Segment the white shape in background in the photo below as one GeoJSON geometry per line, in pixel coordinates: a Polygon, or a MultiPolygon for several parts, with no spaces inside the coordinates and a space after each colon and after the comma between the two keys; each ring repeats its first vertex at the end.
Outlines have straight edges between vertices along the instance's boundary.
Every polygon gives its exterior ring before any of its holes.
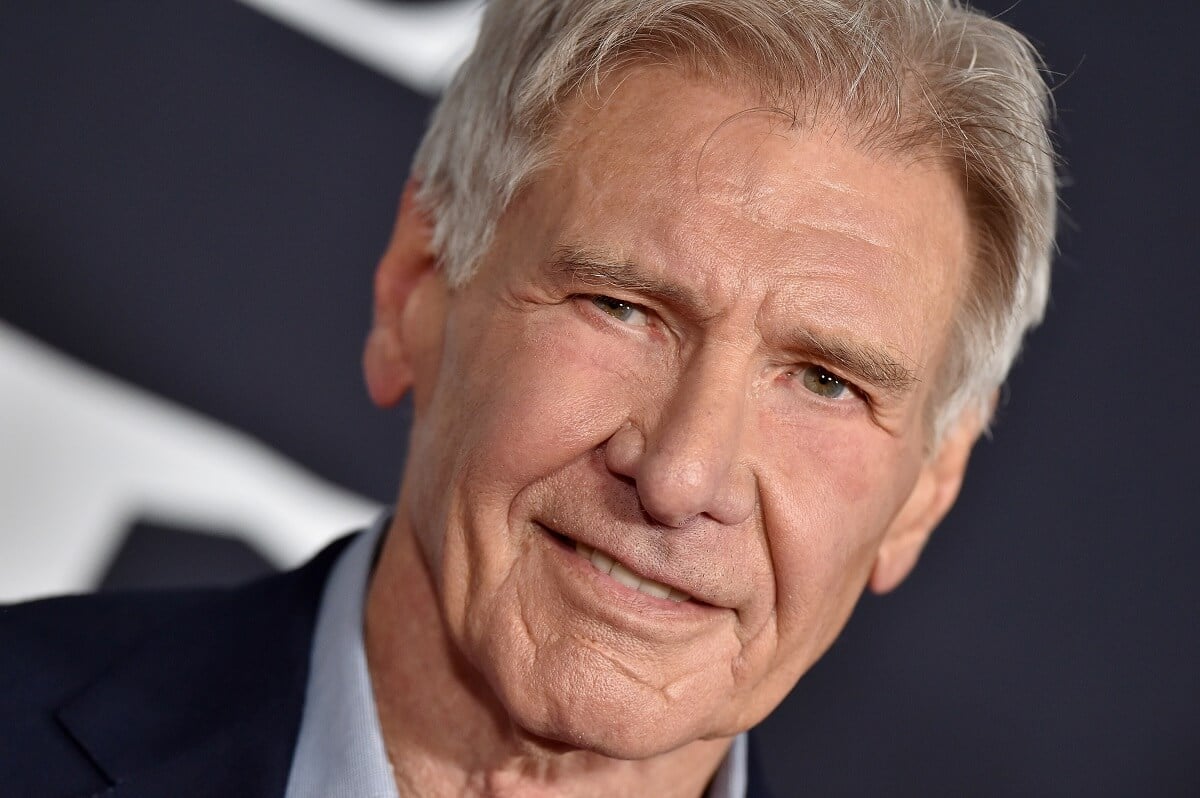
{"type": "Polygon", "coordinates": [[[418,6],[362,0],[240,0],[245,4],[309,35],[327,45],[419,91],[432,95],[440,92],[469,53],[476,37],[483,9],[483,0],[460,0],[418,6]]]}
{"type": "Polygon", "coordinates": [[[234,529],[279,567],[299,564],[338,534],[366,525],[380,509],[374,503],[316,477],[244,434],[72,360],[0,321],[0,602],[93,589],[122,541],[119,535],[137,518],[209,529],[234,529]]]}

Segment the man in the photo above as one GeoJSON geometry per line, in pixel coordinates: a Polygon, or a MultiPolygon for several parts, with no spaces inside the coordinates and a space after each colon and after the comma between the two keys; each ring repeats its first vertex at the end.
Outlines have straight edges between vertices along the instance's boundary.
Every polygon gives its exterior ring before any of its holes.
{"type": "Polygon", "coordinates": [[[1045,91],[1032,50],[1017,33],[946,1],[511,0],[490,5],[476,50],[445,96],[417,158],[375,285],[375,321],[363,357],[372,400],[390,407],[412,390],[415,422],[395,513],[364,535],[336,545],[299,571],[231,592],[59,600],[4,611],[5,751],[0,783],[36,795],[584,795],[723,796],[756,794],[742,734],[769,713],[836,637],[865,586],[885,593],[904,579],[957,493],[967,460],[1023,335],[1044,310],[1055,201],[1045,91]]]}

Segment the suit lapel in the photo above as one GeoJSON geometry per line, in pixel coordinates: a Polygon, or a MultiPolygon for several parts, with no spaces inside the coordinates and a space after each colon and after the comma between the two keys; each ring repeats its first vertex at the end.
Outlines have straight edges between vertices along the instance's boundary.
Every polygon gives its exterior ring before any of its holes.
{"type": "Polygon", "coordinates": [[[180,614],[57,712],[59,721],[115,786],[102,795],[125,798],[171,795],[177,798],[202,795],[283,796],[306,690],[312,633],[323,585],[344,540],[334,544],[301,569],[215,595],[213,599],[180,614]]]}
{"type": "Polygon", "coordinates": [[[771,794],[767,788],[765,777],[757,753],[758,747],[755,743],[755,731],[750,732],[750,743],[747,747],[748,768],[747,777],[747,787],[746,798],[771,798],[771,794]]]}

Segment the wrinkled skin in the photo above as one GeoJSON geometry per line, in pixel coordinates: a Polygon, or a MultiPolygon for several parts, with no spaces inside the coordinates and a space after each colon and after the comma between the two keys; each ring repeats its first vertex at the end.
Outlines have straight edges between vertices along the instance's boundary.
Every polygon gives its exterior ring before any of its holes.
{"type": "Polygon", "coordinates": [[[600,101],[574,103],[557,137],[558,157],[507,208],[479,273],[453,291],[433,269],[428,225],[408,197],[377,280],[376,321],[364,355],[369,388],[377,404],[391,405],[412,387],[416,414],[398,512],[373,580],[368,606],[368,651],[385,733],[402,784],[462,769],[456,789],[498,793],[536,782],[558,795],[606,786],[607,794],[669,794],[628,785],[675,773],[677,794],[698,794],[733,736],[768,714],[837,636],[865,585],[886,591],[906,577],[929,533],[953,502],[979,424],[963,418],[934,453],[926,450],[929,388],[942,361],[970,250],[969,228],[959,182],[935,161],[863,152],[830,125],[799,131],[746,97],[660,68],[627,73],[600,101]],[[683,603],[639,593],[595,569],[573,549],[573,540],[601,550],[639,574],[694,597],[683,603]],[[435,746],[437,712],[488,721],[453,725],[471,744],[435,746]],[[414,644],[439,653],[416,656],[414,644]]]}

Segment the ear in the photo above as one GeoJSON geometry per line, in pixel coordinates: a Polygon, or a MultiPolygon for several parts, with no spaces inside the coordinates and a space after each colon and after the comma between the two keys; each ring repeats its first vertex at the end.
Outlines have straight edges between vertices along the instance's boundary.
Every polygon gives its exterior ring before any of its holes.
{"type": "Polygon", "coordinates": [[[911,571],[932,531],[943,518],[957,498],[971,451],[983,428],[983,422],[977,413],[966,410],[946,434],[936,451],[925,462],[910,495],[890,526],[878,551],[869,582],[871,590],[879,594],[886,593],[899,585],[911,571]]]}
{"type": "Polygon", "coordinates": [[[436,259],[432,249],[432,225],[418,207],[415,197],[420,184],[410,178],[404,189],[392,238],[378,266],[374,283],[374,303],[373,324],[364,347],[363,360],[364,375],[370,397],[377,406],[387,408],[399,402],[413,382],[413,343],[406,334],[405,319],[420,294],[416,289],[425,279],[435,276],[436,259]]]}

